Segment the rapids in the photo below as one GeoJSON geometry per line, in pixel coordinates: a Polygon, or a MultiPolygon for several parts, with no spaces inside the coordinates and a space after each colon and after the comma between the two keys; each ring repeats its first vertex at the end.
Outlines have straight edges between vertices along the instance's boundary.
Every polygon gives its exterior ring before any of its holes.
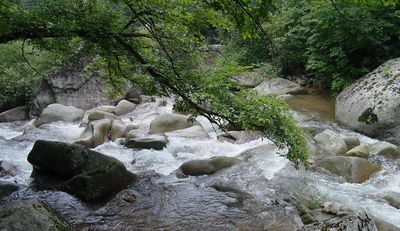
{"type": "MultiPolygon", "coordinates": [[[[153,171],[161,175],[155,181],[163,187],[150,184],[149,188],[155,192],[166,190],[174,192],[181,201],[174,201],[174,198],[159,198],[155,201],[143,202],[143,212],[148,210],[147,204],[157,206],[155,202],[160,203],[157,208],[164,212],[179,213],[178,209],[173,207],[173,203],[186,203],[187,207],[205,211],[196,217],[192,217],[193,222],[200,219],[218,215],[218,210],[222,205],[218,200],[229,202],[229,198],[223,198],[208,191],[207,187],[217,184],[232,185],[249,194],[259,201],[271,205],[276,198],[283,198],[293,192],[306,192],[316,200],[327,200],[340,202],[350,207],[364,209],[370,214],[396,226],[400,228],[400,210],[390,206],[381,198],[384,193],[395,192],[400,194],[400,167],[381,157],[375,157],[371,160],[382,165],[383,170],[364,183],[358,184],[347,183],[339,177],[324,174],[317,171],[300,169],[296,170],[282,155],[286,151],[275,149],[269,152],[262,152],[256,153],[246,162],[221,171],[213,175],[178,179],[173,173],[183,163],[188,160],[208,158],[214,156],[236,156],[247,150],[265,144],[272,144],[268,139],[261,139],[243,144],[234,144],[218,141],[216,132],[218,128],[214,127],[204,118],[198,119],[209,134],[212,139],[204,140],[177,138],[171,138],[166,148],[160,151],[152,150],[137,150],[126,148],[117,140],[113,142],[109,141],[99,146],[95,150],[114,157],[122,161],[129,170],[135,173],[153,171]],[[204,207],[202,199],[195,199],[191,196],[193,184],[203,188],[204,193],[197,196],[210,197],[209,203],[215,203],[204,207]]],[[[78,123],[58,122],[44,125],[38,128],[21,129],[26,122],[0,123],[0,160],[6,161],[16,166],[20,172],[17,176],[2,177],[1,180],[12,181],[26,185],[30,183],[29,179],[32,167],[27,161],[27,156],[34,143],[38,139],[72,142],[78,138],[83,129],[78,123]]],[[[29,197],[36,194],[44,198],[73,223],[82,228],[94,223],[98,222],[100,229],[106,230],[110,228],[107,224],[122,228],[126,220],[111,221],[110,212],[105,211],[107,206],[101,209],[94,214],[88,215],[86,220],[82,221],[81,214],[91,214],[85,206],[68,194],[60,192],[33,192],[27,188],[25,192],[19,192],[19,196],[29,197]]],[[[315,132],[329,128],[337,131],[344,135],[352,135],[360,137],[361,143],[371,143],[375,140],[341,127],[332,120],[331,102],[323,101],[328,99],[314,97],[313,102],[326,105],[321,114],[315,111],[315,105],[311,103],[302,103],[302,108],[309,107],[310,110],[299,110],[295,107],[294,115],[303,127],[309,127],[315,132]]],[[[125,123],[139,125],[138,129],[142,135],[147,133],[150,121],[159,113],[172,112],[172,101],[168,100],[166,106],[160,106],[159,99],[155,102],[141,105],[131,113],[126,115],[122,118],[125,123]]],[[[171,215],[165,218],[171,228],[183,221],[175,221],[171,215]]],[[[290,104],[299,104],[310,98],[292,98],[290,104]]],[[[232,210],[234,218],[240,220],[243,215],[232,210]]],[[[128,215],[120,211],[113,211],[114,215],[118,214],[123,217],[128,215]]],[[[138,191],[145,192],[146,190],[138,183],[138,191]]],[[[188,224],[182,222],[181,228],[190,228],[188,224]]],[[[230,227],[227,219],[225,227],[230,227]]],[[[211,218],[210,224],[217,221],[211,218]]]]}

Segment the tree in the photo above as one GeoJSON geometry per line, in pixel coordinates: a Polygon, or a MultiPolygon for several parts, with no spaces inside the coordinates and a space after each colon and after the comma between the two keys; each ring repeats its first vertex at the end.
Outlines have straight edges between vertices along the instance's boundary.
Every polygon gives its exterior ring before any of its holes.
{"type": "Polygon", "coordinates": [[[294,162],[297,167],[299,163],[306,163],[307,155],[307,147],[302,130],[296,125],[285,103],[281,100],[274,97],[261,97],[250,91],[242,89],[233,95],[231,91],[235,82],[230,81],[231,76],[246,69],[229,60],[222,60],[213,68],[201,66],[203,59],[211,50],[206,46],[204,32],[212,28],[237,29],[243,37],[261,36],[265,33],[260,26],[260,18],[268,16],[267,11],[275,7],[271,0],[220,0],[216,1],[184,0],[173,0],[169,1],[159,0],[95,0],[91,1],[81,0],[34,0],[28,1],[0,0],[0,44],[16,40],[26,41],[38,48],[60,52],[67,55],[81,52],[99,57],[108,70],[111,78],[122,77],[133,80],[133,75],[143,75],[150,76],[152,81],[157,84],[164,94],[173,94],[179,96],[181,100],[175,105],[178,110],[190,110],[195,115],[202,115],[223,128],[231,127],[261,130],[280,147],[288,147],[287,158],[294,162]]]}

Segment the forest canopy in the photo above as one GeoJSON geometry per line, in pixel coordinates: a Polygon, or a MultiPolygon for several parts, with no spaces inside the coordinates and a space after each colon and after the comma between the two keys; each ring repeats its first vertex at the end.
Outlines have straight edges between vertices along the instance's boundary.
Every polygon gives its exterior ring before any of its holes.
{"type": "MultiPolygon", "coordinates": [[[[82,54],[93,57],[106,74],[109,82],[117,89],[126,80],[149,88],[162,94],[180,96],[174,108],[180,111],[190,111],[194,116],[201,115],[223,128],[255,129],[260,130],[280,147],[287,147],[289,151],[287,158],[297,164],[306,163],[308,151],[304,133],[295,123],[284,101],[273,96],[262,97],[250,90],[237,87],[230,77],[265,63],[273,64],[275,73],[290,74],[299,73],[326,78],[334,90],[339,90],[384,60],[399,54],[399,10],[395,0],[367,1],[290,0],[284,1],[256,0],[106,0],[0,0],[0,43],[4,46],[20,46],[24,54],[17,59],[32,67],[35,78],[52,69],[42,61],[52,55],[53,65],[71,57],[82,54]],[[227,51],[221,55],[213,44],[223,44],[227,51]],[[211,56],[216,57],[212,65],[206,65],[205,60],[211,56]],[[24,53],[36,54],[36,58],[30,58],[24,53]]],[[[8,74],[1,74],[10,79],[19,79],[8,74]]],[[[27,75],[24,70],[19,75],[27,75]]]]}

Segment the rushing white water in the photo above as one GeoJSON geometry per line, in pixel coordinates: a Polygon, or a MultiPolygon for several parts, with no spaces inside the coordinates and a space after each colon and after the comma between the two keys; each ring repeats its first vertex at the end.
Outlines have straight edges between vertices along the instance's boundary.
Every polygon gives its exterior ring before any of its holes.
{"type": "MultiPolygon", "coordinates": [[[[212,138],[205,140],[181,138],[170,138],[169,143],[165,149],[159,151],[155,150],[139,150],[127,148],[120,144],[120,140],[110,141],[98,146],[95,150],[114,157],[123,162],[128,169],[133,172],[138,172],[146,170],[153,170],[161,174],[168,175],[174,172],[185,161],[196,159],[203,159],[215,156],[236,156],[242,152],[251,148],[270,143],[267,139],[254,141],[243,144],[234,144],[217,141],[215,130],[219,129],[214,127],[203,118],[198,118],[202,125],[212,138]]],[[[327,178],[314,177],[310,186],[319,191],[322,197],[328,200],[337,201],[352,207],[365,209],[369,213],[400,228],[400,210],[390,206],[381,198],[383,194],[392,192],[400,193],[400,167],[388,162],[382,161],[383,170],[367,181],[361,184],[343,183],[343,181],[332,181],[327,178]]],[[[72,142],[78,138],[83,129],[78,123],[58,122],[44,125],[38,128],[29,129],[23,132],[17,129],[22,123],[6,123],[0,124],[0,136],[5,138],[0,140],[0,160],[6,161],[16,166],[20,172],[17,176],[3,177],[3,180],[15,181],[19,183],[29,183],[29,177],[33,167],[26,160],[29,152],[37,139],[53,140],[67,142],[72,142]]],[[[172,102],[168,100],[166,106],[160,106],[160,98],[155,102],[141,105],[130,114],[123,116],[122,120],[128,124],[134,124],[139,126],[138,131],[143,135],[147,133],[151,120],[161,113],[172,113],[172,102]]],[[[267,180],[273,179],[275,174],[287,171],[285,167],[288,163],[286,159],[276,154],[263,157],[254,161],[253,169],[249,169],[246,176],[253,174],[255,179],[262,177],[267,180]]],[[[354,132],[343,129],[339,131],[345,135],[359,136],[362,143],[372,143],[377,141],[354,132]]],[[[250,193],[263,195],[259,192],[248,192],[250,193]]],[[[260,186],[253,190],[263,190],[260,186]]],[[[315,173],[309,173],[312,177],[315,173]]]]}

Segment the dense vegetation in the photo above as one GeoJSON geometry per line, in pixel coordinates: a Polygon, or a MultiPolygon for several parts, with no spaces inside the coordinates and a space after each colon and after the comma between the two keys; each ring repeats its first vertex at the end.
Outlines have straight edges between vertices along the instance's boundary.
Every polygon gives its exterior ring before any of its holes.
{"type": "MultiPolygon", "coordinates": [[[[307,150],[303,132],[297,127],[284,102],[274,96],[261,97],[250,90],[238,88],[229,77],[259,65],[266,67],[267,72],[280,68],[283,74],[294,74],[303,73],[327,79],[334,84],[334,89],[340,89],[347,80],[356,78],[388,58],[398,55],[399,20],[398,10],[392,1],[384,1],[380,4],[374,4],[375,1],[362,1],[361,6],[349,0],[337,5],[330,1],[317,1],[219,0],[202,1],[198,0],[98,0],[94,1],[78,0],[0,0],[0,43],[10,47],[14,44],[26,43],[32,51],[47,51],[49,55],[65,58],[81,53],[95,57],[95,65],[102,69],[112,85],[117,88],[126,79],[152,88],[162,94],[179,96],[180,100],[176,105],[177,110],[191,111],[195,115],[202,115],[223,128],[257,129],[262,131],[280,147],[288,147],[289,152],[287,157],[297,165],[307,160],[307,150]],[[227,48],[222,58],[215,58],[212,65],[205,65],[204,61],[215,51],[210,47],[211,43],[227,44],[227,48]]],[[[41,52],[37,60],[30,63],[42,72],[51,69],[42,62],[48,58],[41,52]]],[[[35,82],[38,76],[32,71],[30,76],[24,71],[17,74],[16,81],[26,74],[35,82]]]]}
{"type": "Polygon", "coordinates": [[[262,23],[263,27],[268,33],[268,40],[263,42],[258,39],[244,40],[234,34],[230,36],[229,44],[233,46],[232,50],[239,50],[242,46],[242,61],[249,63],[255,63],[268,61],[278,67],[284,75],[304,75],[308,77],[317,79],[331,89],[334,94],[338,93],[345,87],[389,59],[400,57],[400,10],[399,5],[395,6],[396,1],[339,1],[317,0],[286,0],[276,5],[276,9],[270,18],[262,23]]]}

